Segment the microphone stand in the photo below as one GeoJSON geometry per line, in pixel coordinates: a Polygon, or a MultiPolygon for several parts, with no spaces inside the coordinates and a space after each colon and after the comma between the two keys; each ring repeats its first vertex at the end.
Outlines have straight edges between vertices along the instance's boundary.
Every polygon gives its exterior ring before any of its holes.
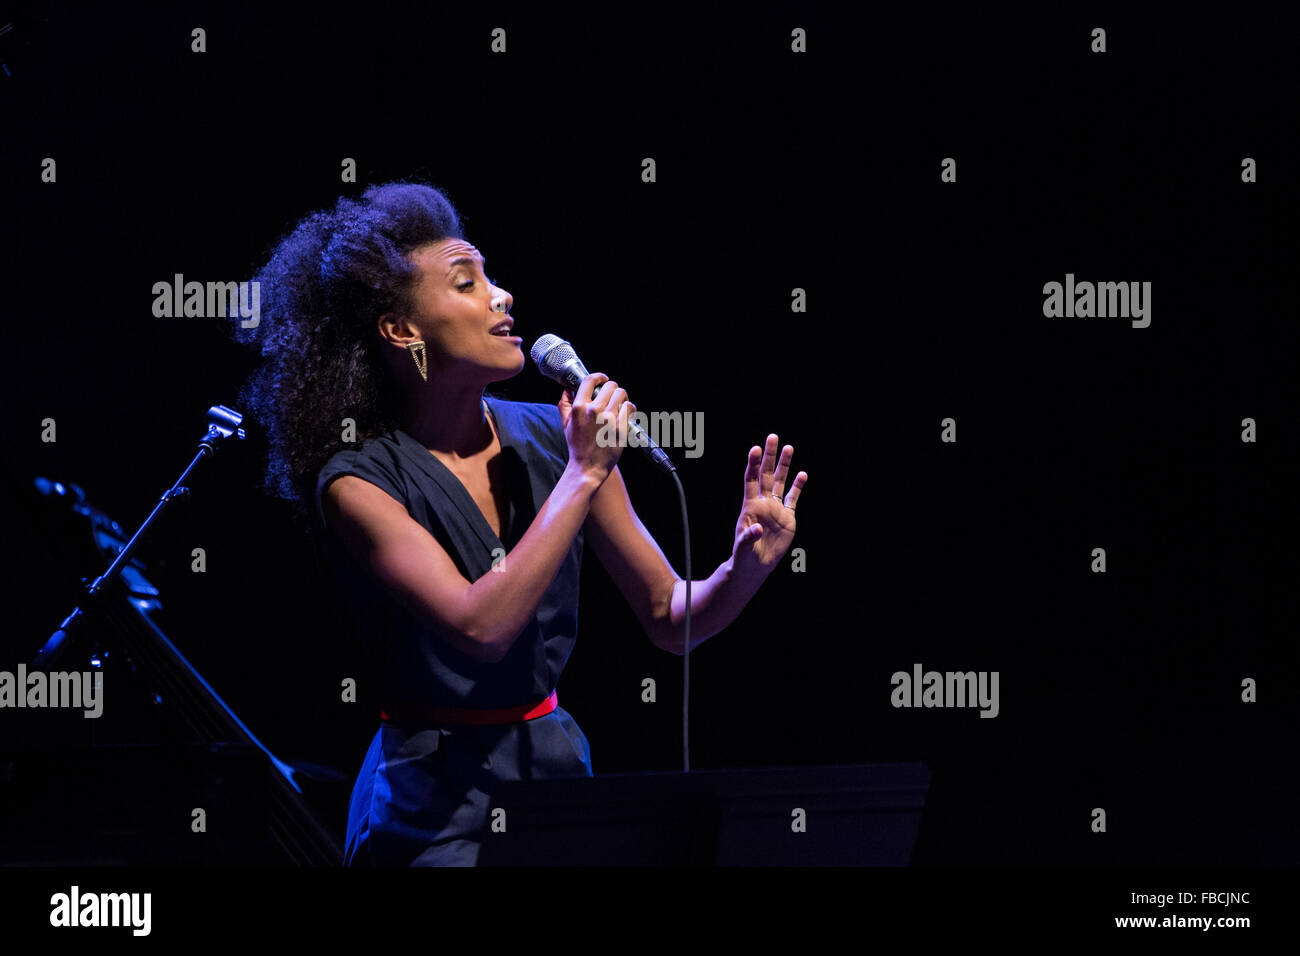
{"type": "Polygon", "coordinates": [[[172,487],[163,494],[151,513],[106,570],[87,587],[85,598],[60,625],[34,658],[33,669],[47,670],[66,654],[83,628],[86,617],[83,607],[92,607],[108,586],[117,579],[122,568],[130,559],[152,524],[173,501],[189,497],[190,491],[183,484],[204,457],[213,455],[229,438],[245,439],[245,432],[240,426],[243,416],[233,409],[221,405],[211,407],[207,413],[208,428],[199,443],[199,451],[172,487]]]}

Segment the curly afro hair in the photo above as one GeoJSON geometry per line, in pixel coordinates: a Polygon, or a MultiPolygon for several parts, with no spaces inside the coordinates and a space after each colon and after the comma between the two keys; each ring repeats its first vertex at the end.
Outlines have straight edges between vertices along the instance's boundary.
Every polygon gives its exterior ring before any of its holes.
{"type": "Polygon", "coordinates": [[[262,428],[268,441],[263,490],[288,502],[299,520],[308,521],[317,472],[333,454],[398,426],[401,395],[381,354],[376,318],[387,311],[408,311],[419,270],[406,258],[414,249],[447,238],[465,239],[457,210],[440,190],[422,183],[394,182],[368,187],[360,200],[340,197],[333,209],[310,213],[280,239],[254,279],[260,283],[260,322],[250,329],[233,322],[232,336],[241,344],[260,349],[263,362],[242,386],[238,397],[246,414],[262,428]],[[355,443],[342,441],[343,418],[355,420],[355,443]]]}

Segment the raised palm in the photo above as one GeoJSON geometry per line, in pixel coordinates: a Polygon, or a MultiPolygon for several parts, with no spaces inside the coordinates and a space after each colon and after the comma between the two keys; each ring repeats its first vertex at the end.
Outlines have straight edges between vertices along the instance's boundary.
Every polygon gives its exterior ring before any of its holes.
{"type": "Polygon", "coordinates": [[[766,573],[788,552],[796,528],[795,507],[808,475],[799,471],[787,493],[785,485],[794,448],[788,444],[777,456],[778,436],[770,433],[763,448],[756,446],[750,448],[744,478],[744,495],[740,517],[737,521],[733,549],[733,562],[739,570],[752,569],[766,573]]]}

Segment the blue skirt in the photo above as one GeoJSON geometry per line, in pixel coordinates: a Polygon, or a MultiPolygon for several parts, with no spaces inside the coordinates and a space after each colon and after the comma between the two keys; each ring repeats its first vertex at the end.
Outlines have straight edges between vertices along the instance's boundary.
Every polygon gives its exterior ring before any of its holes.
{"type": "Polygon", "coordinates": [[[559,707],[542,717],[513,724],[443,728],[406,727],[384,721],[373,739],[352,792],[344,864],[348,866],[474,866],[489,825],[495,783],[502,781],[592,776],[590,746],[582,730],[564,708],[559,707]]]}

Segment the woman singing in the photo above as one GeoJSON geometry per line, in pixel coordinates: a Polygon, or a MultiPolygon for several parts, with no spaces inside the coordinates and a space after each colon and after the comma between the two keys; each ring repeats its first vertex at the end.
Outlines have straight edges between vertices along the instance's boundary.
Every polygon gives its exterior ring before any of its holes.
{"type": "MultiPolygon", "coordinates": [[[[513,402],[485,393],[485,387],[519,374],[526,360],[510,311],[513,297],[486,277],[483,253],[463,237],[457,212],[442,193],[426,185],[392,182],[307,217],[279,244],[261,272],[261,322],[239,336],[260,345],[265,361],[240,396],[269,437],[268,486],[306,514],[361,639],[375,681],[361,693],[380,707],[380,722],[353,789],[345,844],[347,865],[475,865],[498,781],[593,774],[588,740],[556,698],[556,686],[576,639],[578,584],[584,537],[623,593],[654,645],[682,654],[685,586],[636,515],[616,465],[621,449],[596,440],[606,423],[625,431],[633,405],[624,389],[595,372],[554,405],[513,402]]],[[[771,435],[749,451],[732,555],[707,580],[692,582],[692,647],[728,626],[788,549],[795,531],[795,507],[807,475],[801,471],[785,490],[793,448],[771,435]]]]}

